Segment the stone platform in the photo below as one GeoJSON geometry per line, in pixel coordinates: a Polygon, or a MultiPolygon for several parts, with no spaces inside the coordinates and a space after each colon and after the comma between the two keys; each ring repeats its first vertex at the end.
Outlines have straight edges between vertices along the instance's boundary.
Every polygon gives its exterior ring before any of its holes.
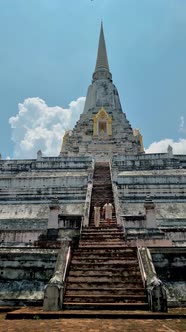
{"type": "Polygon", "coordinates": [[[19,319],[13,320],[5,320],[4,314],[0,314],[0,331],[7,332],[20,332],[24,331],[31,332],[47,332],[51,331],[56,332],[70,332],[74,331],[81,332],[88,332],[86,331],[97,332],[101,331],[104,332],[108,331],[117,332],[127,332],[131,331],[146,332],[161,332],[180,332],[186,330],[186,320],[179,318],[171,318],[166,320],[162,317],[156,320],[152,319],[120,319],[122,318],[115,319],[109,318],[105,319],[93,318],[86,318],[82,319],[75,318],[67,319],[69,318],[57,319],[49,319],[43,320],[36,317],[32,320],[26,320],[28,319],[20,320],[19,319]]]}
{"type": "Polygon", "coordinates": [[[135,310],[130,311],[124,310],[112,310],[112,308],[109,310],[81,310],[83,311],[75,310],[53,311],[45,311],[40,307],[24,307],[13,311],[7,312],[6,317],[7,320],[28,319],[33,319],[37,320],[41,319],[45,320],[52,319],[66,319],[77,318],[90,319],[94,318],[105,319],[136,319],[140,320],[151,319],[155,320],[160,319],[186,319],[186,308],[178,308],[170,309],[168,313],[155,312],[155,313],[149,311],[139,310],[135,310]]]}

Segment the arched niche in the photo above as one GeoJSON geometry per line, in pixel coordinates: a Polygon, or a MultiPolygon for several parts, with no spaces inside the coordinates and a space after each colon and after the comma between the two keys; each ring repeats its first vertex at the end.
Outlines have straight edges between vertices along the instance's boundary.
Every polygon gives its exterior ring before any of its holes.
{"type": "Polygon", "coordinates": [[[99,111],[93,118],[93,136],[111,136],[112,134],[112,118],[107,114],[106,110],[102,107],[99,111]]]}

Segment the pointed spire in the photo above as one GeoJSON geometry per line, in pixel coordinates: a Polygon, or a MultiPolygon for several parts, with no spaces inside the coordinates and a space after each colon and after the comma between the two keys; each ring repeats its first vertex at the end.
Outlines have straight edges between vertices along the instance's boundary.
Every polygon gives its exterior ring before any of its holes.
{"type": "Polygon", "coordinates": [[[106,47],[104,35],[102,21],[101,23],[101,27],[100,32],[99,43],[98,48],[96,65],[94,74],[93,75],[93,81],[98,79],[109,78],[111,81],[112,79],[111,74],[109,70],[109,66],[108,61],[106,47]]]}
{"type": "Polygon", "coordinates": [[[97,55],[97,59],[96,64],[95,71],[98,71],[100,69],[108,70],[109,72],[109,68],[107,54],[105,41],[103,29],[103,25],[101,21],[101,27],[99,41],[98,51],[97,55]]]}

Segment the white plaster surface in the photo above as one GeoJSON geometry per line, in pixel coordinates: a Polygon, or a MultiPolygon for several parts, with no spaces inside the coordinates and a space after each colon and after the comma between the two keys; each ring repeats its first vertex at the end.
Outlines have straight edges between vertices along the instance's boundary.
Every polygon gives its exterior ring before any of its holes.
{"type": "MultiPolygon", "coordinates": [[[[158,219],[185,218],[186,216],[186,204],[184,201],[183,203],[179,202],[157,202],[153,200],[155,202],[156,206],[155,210],[156,212],[156,218],[158,219]]],[[[125,214],[130,214],[135,215],[139,213],[140,212],[145,213],[144,206],[144,202],[138,203],[133,203],[127,202],[129,203],[123,203],[122,206],[122,213],[125,214]]]]}
{"type": "MultiPolygon", "coordinates": [[[[33,218],[42,219],[48,219],[49,209],[49,203],[39,204],[11,204],[11,208],[10,209],[10,204],[0,204],[0,219],[12,219],[16,218],[35,219],[33,218]]],[[[64,215],[65,214],[82,214],[84,209],[84,203],[78,202],[75,204],[69,202],[69,203],[64,204],[60,204],[60,207],[64,215]]]]}

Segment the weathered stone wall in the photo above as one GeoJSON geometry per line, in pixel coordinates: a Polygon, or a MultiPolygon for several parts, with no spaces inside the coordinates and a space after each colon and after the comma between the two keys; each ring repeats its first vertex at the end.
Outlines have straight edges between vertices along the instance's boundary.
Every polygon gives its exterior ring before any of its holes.
{"type": "Polygon", "coordinates": [[[0,160],[0,204],[6,204],[8,201],[12,203],[30,203],[39,201],[45,203],[50,200],[53,196],[57,196],[61,201],[76,202],[83,202],[85,198],[89,172],[92,168],[92,159],[88,157],[86,158],[81,157],[67,158],[57,157],[55,158],[44,158],[40,161],[35,160],[5,161],[0,160]]]}
{"type": "MultiPolygon", "coordinates": [[[[27,225],[30,219],[30,224],[31,226],[33,220],[37,221],[38,225],[43,222],[43,219],[48,219],[50,201],[46,202],[46,200],[43,201],[38,199],[40,201],[34,204],[29,202],[24,204],[22,203],[17,202],[17,204],[13,204],[9,202],[6,203],[8,204],[1,204],[0,202],[0,219],[2,227],[6,219],[7,220],[11,220],[13,224],[14,220],[15,221],[15,225],[20,220],[25,220],[27,225]]],[[[84,205],[84,201],[82,202],[77,201],[76,203],[71,201],[67,202],[64,202],[60,204],[61,211],[65,214],[83,214],[84,205]]]]}
{"type": "Polygon", "coordinates": [[[47,219],[18,219],[14,218],[16,219],[0,219],[0,230],[22,230],[20,229],[35,230],[46,229],[47,227],[47,219]]]}
{"type": "Polygon", "coordinates": [[[175,229],[161,228],[165,233],[167,237],[168,238],[172,238],[173,242],[174,242],[178,243],[179,241],[184,242],[186,243],[186,228],[182,229],[181,228],[179,229],[175,229]]]}
{"type": "MultiPolygon", "coordinates": [[[[122,215],[134,215],[145,214],[144,202],[146,197],[150,195],[155,203],[155,207],[157,226],[163,229],[166,233],[166,237],[173,240],[173,245],[184,245],[185,241],[185,232],[186,224],[185,220],[186,212],[186,156],[175,156],[168,154],[152,154],[117,156],[113,157],[111,167],[113,180],[117,188],[118,202],[118,210],[120,210],[122,215]],[[181,232],[177,232],[179,228],[181,232]],[[182,225],[180,225],[180,219],[182,225]]],[[[135,222],[130,221],[131,227],[136,227],[135,222]]],[[[143,227],[144,222],[141,222],[141,227],[143,227]]]]}
{"type": "Polygon", "coordinates": [[[38,160],[0,160],[0,228],[1,232],[0,237],[0,241],[8,243],[13,241],[16,245],[21,242],[26,243],[31,241],[35,241],[42,231],[47,230],[47,223],[49,212],[49,207],[51,200],[57,197],[60,208],[60,212],[66,215],[84,215],[84,210],[88,184],[92,176],[93,164],[91,157],[54,157],[46,158],[41,155],[38,160]]]}
{"type": "Polygon", "coordinates": [[[47,172],[40,172],[33,174],[26,174],[27,176],[22,173],[18,175],[11,174],[11,176],[6,175],[0,176],[0,202],[10,201],[14,202],[19,201],[25,202],[41,200],[45,201],[49,199],[53,196],[56,196],[63,201],[78,201],[76,200],[83,201],[86,194],[86,189],[88,176],[86,172],[74,172],[53,172],[50,174],[47,172]]]}
{"type": "MultiPolygon", "coordinates": [[[[186,213],[186,206],[185,202],[181,202],[175,199],[174,201],[166,200],[158,201],[154,198],[153,197],[153,201],[156,205],[155,209],[157,221],[162,220],[166,221],[168,219],[170,223],[176,219],[181,219],[179,220],[185,219],[186,213]]],[[[136,202],[134,197],[133,202],[129,202],[124,200],[123,201],[119,200],[120,203],[122,208],[122,213],[125,214],[132,214],[137,215],[140,211],[143,215],[145,213],[144,204],[144,200],[139,203],[137,198],[136,197],[136,202]]]]}
{"type": "Polygon", "coordinates": [[[1,305],[10,303],[15,304],[15,303],[24,304],[35,302],[42,301],[44,292],[44,287],[52,275],[54,270],[58,252],[58,250],[46,249],[24,248],[13,248],[15,249],[0,248],[0,301],[1,305]]]}
{"type": "Polygon", "coordinates": [[[154,154],[139,154],[114,156],[112,160],[112,166],[119,170],[119,172],[126,170],[151,170],[156,169],[154,170],[163,169],[170,169],[175,169],[186,168],[186,155],[175,155],[171,156],[167,153],[158,153],[154,154]]]}
{"type": "Polygon", "coordinates": [[[30,244],[30,245],[35,241],[37,241],[38,237],[42,234],[42,230],[29,230],[23,229],[25,230],[1,230],[0,233],[0,246],[4,246],[6,243],[6,247],[7,245],[11,245],[11,243],[17,246],[18,244],[22,246],[22,245],[26,244],[30,244]]]}
{"type": "Polygon", "coordinates": [[[186,306],[186,248],[157,248],[155,249],[150,249],[154,265],[158,276],[163,282],[166,288],[169,306],[186,306]]]}
{"type": "Polygon", "coordinates": [[[12,173],[13,172],[34,171],[34,170],[38,171],[43,170],[56,170],[60,169],[73,170],[77,170],[88,169],[90,166],[91,161],[92,163],[92,158],[90,157],[82,157],[84,156],[78,157],[65,157],[59,156],[61,157],[41,157],[41,159],[39,162],[37,159],[9,160],[0,160],[0,171],[1,173],[8,172],[12,173]]]}

